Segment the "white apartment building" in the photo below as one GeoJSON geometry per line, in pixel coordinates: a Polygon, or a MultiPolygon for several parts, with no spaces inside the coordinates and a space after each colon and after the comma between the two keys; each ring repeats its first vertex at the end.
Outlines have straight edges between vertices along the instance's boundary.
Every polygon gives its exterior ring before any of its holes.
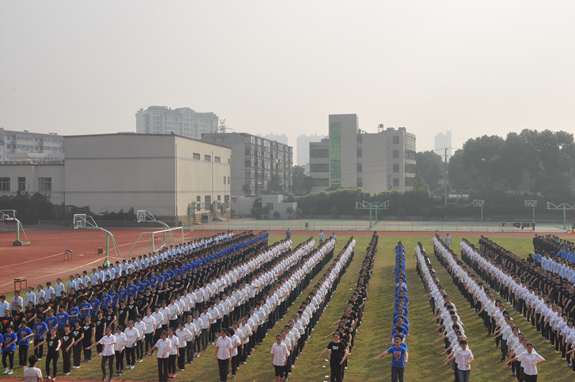
{"type": "Polygon", "coordinates": [[[6,130],[0,127],[0,162],[21,162],[44,163],[58,163],[64,161],[64,137],[54,133],[47,134],[31,132],[27,130],[19,131],[6,130]]]}
{"type": "Polygon", "coordinates": [[[150,106],[146,110],[140,109],[136,114],[136,132],[146,134],[173,134],[190,138],[201,139],[203,133],[216,133],[218,130],[218,116],[212,112],[206,113],[200,113],[195,111],[188,107],[178,108],[172,109],[165,106],[150,106]]]}

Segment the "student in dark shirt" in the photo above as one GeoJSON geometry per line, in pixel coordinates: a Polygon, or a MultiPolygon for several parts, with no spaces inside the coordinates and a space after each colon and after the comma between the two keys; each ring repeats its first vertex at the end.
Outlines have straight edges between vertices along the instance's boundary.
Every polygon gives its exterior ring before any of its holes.
{"type": "Polygon", "coordinates": [[[85,321],[82,327],[84,331],[83,345],[84,351],[84,358],[83,362],[91,362],[91,348],[87,349],[92,345],[92,341],[94,336],[95,328],[92,322],[92,316],[87,316],[85,321]]]}
{"type": "Polygon", "coordinates": [[[328,345],[322,352],[315,361],[316,363],[326,352],[330,351],[330,356],[331,382],[343,382],[342,372],[343,374],[343,364],[348,356],[348,352],[346,344],[342,343],[340,340],[340,333],[336,331],[333,335],[333,341],[328,344],[328,345]]]}
{"type": "Polygon", "coordinates": [[[63,375],[70,375],[71,365],[71,361],[72,347],[74,342],[73,337],[70,331],[71,325],[67,323],[64,328],[64,331],[61,337],[61,346],[63,362],[63,375]]]}
{"type": "Polygon", "coordinates": [[[82,350],[84,335],[84,331],[79,320],[74,322],[74,327],[72,330],[72,335],[74,340],[73,349],[73,358],[74,364],[73,368],[80,368],[80,364],[81,360],[82,350]]]}

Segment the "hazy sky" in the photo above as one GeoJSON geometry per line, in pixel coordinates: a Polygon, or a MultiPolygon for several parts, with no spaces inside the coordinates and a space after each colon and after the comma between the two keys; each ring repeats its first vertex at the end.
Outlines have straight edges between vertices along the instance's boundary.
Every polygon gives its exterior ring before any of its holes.
{"type": "Polygon", "coordinates": [[[54,131],[64,135],[125,131],[135,131],[135,112],[151,105],[192,108],[199,112],[211,111],[226,119],[226,125],[240,132],[286,134],[293,146],[299,133],[327,133],[328,114],[357,113],[361,129],[374,133],[381,122],[387,127],[403,126],[417,135],[417,151],[433,149],[433,137],[437,132],[451,130],[455,149],[471,137],[531,129],[575,130],[575,1],[290,1],[54,1],[0,0],[0,125],[9,130],[54,131]]]}

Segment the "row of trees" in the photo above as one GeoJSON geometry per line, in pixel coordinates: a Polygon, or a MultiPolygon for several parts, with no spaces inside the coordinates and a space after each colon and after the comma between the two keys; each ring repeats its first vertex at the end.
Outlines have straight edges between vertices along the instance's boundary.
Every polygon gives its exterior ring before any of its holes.
{"type": "MultiPolygon", "coordinates": [[[[573,134],[564,131],[554,132],[547,130],[541,131],[524,129],[521,133],[510,133],[504,138],[497,136],[483,136],[467,140],[461,150],[457,150],[448,162],[447,173],[450,185],[456,190],[466,190],[487,191],[493,190],[520,193],[538,194],[551,199],[565,200],[574,195],[575,169],[575,147],[573,134]]],[[[431,151],[417,153],[417,166],[423,179],[429,186],[432,191],[441,188],[440,181],[444,176],[444,164],[441,156],[431,151]]]]}

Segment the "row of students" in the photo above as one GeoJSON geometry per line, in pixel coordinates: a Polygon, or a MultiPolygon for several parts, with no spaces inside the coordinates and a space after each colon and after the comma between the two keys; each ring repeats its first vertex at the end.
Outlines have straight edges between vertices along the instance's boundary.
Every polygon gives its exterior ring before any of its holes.
{"type": "MultiPolygon", "coordinates": [[[[483,257],[478,254],[473,246],[464,238],[460,244],[463,262],[457,260],[457,266],[466,270],[469,289],[474,291],[464,295],[473,294],[473,299],[469,299],[471,306],[476,308],[476,312],[484,321],[485,328],[495,341],[496,347],[501,349],[501,360],[511,369],[512,377],[516,377],[520,381],[531,381],[537,379],[537,370],[534,358],[540,363],[545,360],[533,348],[524,335],[520,338],[521,331],[500,300],[495,300],[495,296],[481,279],[473,273],[474,269],[480,276],[484,274],[485,267],[488,263],[483,257]],[[515,356],[520,356],[517,360],[515,356]]],[[[441,248],[442,240],[435,240],[436,248],[441,248]]],[[[443,252],[445,256],[454,258],[454,254],[443,252]]],[[[505,284],[509,279],[499,278],[505,284]]],[[[511,290],[519,290],[514,285],[511,290]]],[[[495,267],[489,270],[494,271],[495,267]]]]}
{"type": "MultiPolygon", "coordinates": [[[[498,263],[492,257],[487,255],[484,251],[488,251],[492,255],[495,247],[489,239],[482,237],[480,241],[480,250],[464,239],[460,245],[463,260],[467,263],[485,280],[493,286],[496,291],[510,300],[508,304],[513,306],[522,314],[524,319],[541,333],[541,327],[548,327],[545,322],[542,326],[540,321],[547,322],[546,316],[556,316],[555,313],[548,314],[544,309],[547,302],[550,307],[551,302],[535,291],[528,284],[509,269],[512,262],[498,263]],[[521,302],[519,309],[512,302],[511,295],[521,302]],[[501,294],[504,288],[506,293],[501,294]]],[[[501,337],[502,357],[507,364],[511,364],[512,375],[516,375],[518,380],[537,380],[537,370],[536,365],[545,361],[535,350],[526,335],[520,331],[518,325],[510,316],[504,305],[504,301],[495,300],[494,304],[496,312],[493,316],[493,321],[497,324],[494,336],[496,340],[501,337]]],[[[501,249],[500,255],[505,253],[509,256],[508,251],[501,249]]],[[[558,322],[554,318],[553,325],[558,322]]]]}
{"type": "MultiPolygon", "coordinates": [[[[364,304],[368,297],[367,290],[372,273],[374,258],[377,252],[378,235],[375,231],[366,250],[366,252],[358,277],[357,286],[353,292],[343,313],[342,317],[330,326],[330,330],[333,326],[338,325],[338,329],[334,332],[328,334],[325,339],[332,335],[333,339],[322,352],[315,361],[316,363],[327,352],[329,352],[330,373],[332,382],[339,382],[343,381],[347,367],[348,357],[352,352],[354,340],[361,323],[363,316],[364,304]]],[[[338,281],[342,277],[335,273],[332,280],[336,283],[331,287],[327,286],[330,294],[336,290],[338,281]]],[[[343,271],[345,270],[351,261],[351,256],[343,271]]],[[[333,276],[330,271],[330,278],[333,276]]],[[[343,259],[339,260],[343,264],[343,259]]]]}
{"type": "Polygon", "coordinates": [[[445,366],[452,364],[452,368],[455,376],[455,380],[460,382],[469,381],[470,377],[471,369],[470,365],[473,361],[473,354],[469,348],[463,325],[454,304],[444,290],[421,243],[419,243],[415,250],[415,256],[417,256],[417,270],[424,285],[434,316],[431,321],[437,323],[439,330],[442,334],[435,341],[443,340],[445,349],[440,355],[447,354],[443,360],[445,366]]]}

